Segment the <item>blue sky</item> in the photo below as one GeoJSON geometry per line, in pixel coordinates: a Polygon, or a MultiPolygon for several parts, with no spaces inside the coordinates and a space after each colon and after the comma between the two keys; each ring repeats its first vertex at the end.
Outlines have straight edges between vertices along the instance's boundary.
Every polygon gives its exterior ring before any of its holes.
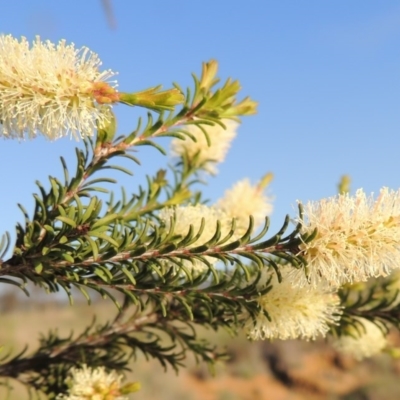
{"type": "MultiPolygon", "coordinates": [[[[123,91],[136,91],[159,84],[168,87],[173,80],[184,86],[191,84],[191,72],[200,72],[201,62],[214,58],[220,62],[220,76],[224,79],[230,76],[241,81],[243,96],[250,96],[259,102],[259,113],[255,116],[245,118],[225,163],[220,166],[218,176],[210,180],[204,193],[214,201],[237,180],[248,177],[254,182],[269,170],[276,174],[269,191],[276,198],[272,227],[278,228],[287,212],[295,216],[295,200],[315,200],[334,195],[341,174],[349,174],[352,178],[352,187],[375,193],[383,186],[399,189],[400,75],[400,3],[396,1],[357,0],[315,1],[307,0],[187,1],[170,0],[148,1],[111,1],[117,26],[114,30],[108,26],[101,0],[70,1],[1,1],[0,32],[33,40],[36,35],[54,42],[64,39],[97,52],[102,60],[104,68],[118,71],[119,88],[123,91]]],[[[47,184],[47,175],[63,178],[58,157],[65,156],[72,170],[74,166],[74,147],[81,144],[66,138],[51,143],[40,138],[27,142],[0,141],[0,173],[2,186],[0,232],[8,230],[13,234],[15,222],[23,220],[16,204],[21,203],[31,212],[33,204],[31,193],[36,192],[35,179],[47,184]]],[[[143,163],[141,167],[134,166],[134,177],[117,176],[129,192],[134,192],[144,175],[164,166],[168,160],[152,150],[141,148],[137,155],[143,163]]],[[[130,132],[136,124],[137,110],[118,105],[116,109],[121,134],[130,132]]]]}

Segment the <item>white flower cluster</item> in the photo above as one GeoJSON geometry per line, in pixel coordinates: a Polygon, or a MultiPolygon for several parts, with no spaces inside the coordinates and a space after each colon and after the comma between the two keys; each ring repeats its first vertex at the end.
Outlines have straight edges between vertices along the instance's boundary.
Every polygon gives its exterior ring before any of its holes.
{"type": "Polygon", "coordinates": [[[185,126],[184,129],[195,137],[197,141],[193,141],[190,137],[183,140],[177,138],[172,140],[171,145],[171,155],[180,157],[185,154],[192,162],[194,167],[200,167],[210,174],[216,174],[217,171],[216,164],[221,163],[224,159],[232,141],[236,135],[236,131],[239,125],[237,122],[223,118],[222,122],[226,128],[216,124],[214,126],[202,125],[203,129],[206,130],[210,140],[210,146],[207,142],[204,132],[198,126],[194,125],[185,126]]]}
{"type": "Polygon", "coordinates": [[[70,373],[71,377],[68,382],[70,388],[68,394],[59,395],[56,400],[128,400],[127,396],[122,396],[120,391],[121,387],[122,376],[117,374],[113,371],[107,373],[104,367],[100,367],[92,369],[84,365],[80,368],[72,368],[70,373]]]}
{"type": "Polygon", "coordinates": [[[102,98],[104,103],[116,101],[111,99],[116,95],[113,86],[116,82],[106,83],[115,73],[109,70],[99,72],[101,62],[97,55],[87,48],[75,49],[74,44],[67,45],[63,39],[56,46],[48,41],[42,42],[38,36],[32,45],[23,36],[20,41],[9,35],[0,35],[0,135],[6,138],[15,138],[34,137],[39,132],[51,140],[70,134],[76,137],[92,135],[98,125],[107,122],[107,117],[96,100],[102,98]],[[107,99],[107,94],[112,97],[107,99]]]}
{"type": "MultiPolygon", "coordinates": [[[[318,336],[325,336],[331,324],[338,323],[342,312],[336,292],[340,286],[347,283],[362,282],[372,277],[386,276],[400,266],[400,192],[383,188],[376,200],[359,189],[354,196],[346,194],[316,202],[307,203],[304,207],[304,219],[295,221],[301,223],[301,234],[308,235],[317,229],[316,239],[299,245],[300,254],[307,260],[307,276],[302,269],[282,268],[283,282],[279,283],[274,275],[264,271],[263,283],[270,276],[272,289],[257,299],[261,311],[255,319],[247,318],[244,329],[252,340],[267,339],[314,339],[318,336]]],[[[358,331],[351,327],[338,339],[333,342],[334,347],[340,351],[352,355],[358,359],[375,355],[387,346],[385,334],[373,323],[361,317],[356,318],[362,327],[358,331]]],[[[393,274],[393,278],[388,287],[395,294],[398,286],[397,274],[393,274]]],[[[399,304],[397,298],[393,304],[399,304]]],[[[260,283],[260,291],[264,286],[260,283]]]]}
{"type": "MultiPolygon", "coordinates": [[[[238,239],[247,231],[250,215],[254,216],[256,226],[262,222],[267,214],[271,212],[272,208],[269,198],[264,195],[261,189],[257,186],[252,186],[247,179],[237,183],[234,187],[226,192],[223,198],[218,201],[214,206],[199,205],[178,206],[174,208],[166,208],[160,211],[159,216],[169,230],[172,218],[176,219],[174,231],[175,234],[184,236],[188,234],[191,225],[196,235],[201,226],[202,220],[204,220],[204,228],[201,235],[190,247],[200,246],[210,240],[215,234],[218,220],[220,222],[221,234],[221,239],[227,236],[232,227],[232,220],[236,218],[236,226],[235,231],[226,244],[238,239]]],[[[185,259],[184,264],[187,268],[200,272],[204,271],[207,267],[204,263],[198,260],[186,261],[185,259]]],[[[207,257],[207,261],[212,265],[218,262],[217,258],[207,257]]]]}
{"type": "Polygon", "coordinates": [[[355,327],[349,327],[348,332],[332,342],[332,345],[341,353],[353,356],[358,360],[372,356],[381,352],[387,345],[387,340],[381,329],[378,328],[376,324],[364,318],[357,318],[357,320],[361,326],[357,331],[355,327]]]}
{"type": "MultiPolygon", "coordinates": [[[[217,227],[217,220],[221,225],[221,229],[222,237],[226,236],[229,232],[231,225],[231,220],[223,210],[199,204],[195,206],[190,205],[186,206],[180,206],[173,208],[166,208],[160,211],[159,217],[165,224],[168,230],[171,225],[171,219],[175,217],[175,225],[174,234],[185,236],[188,234],[191,225],[195,236],[199,232],[203,219],[204,221],[204,228],[199,238],[189,247],[195,247],[203,244],[210,240],[214,235],[217,227]]],[[[208,268],[203,262],[194,259],[190,261],[185,259],[184,264],[187,268],[192,269],[197,272],[202,272],[208,268]]],[[[211,257],[207,257],[207,261],[213,266],[218,260],[211,257]]]]}
{"type": "Polygon", "coordinates": [[[387,276],[392,270],[400,267],[400,191],[391,191],[384,187],[376,200],[372,196],[368,197],[362,190],[358,190],[354,196],[347,195],[340,195],[317,202],[310,202],[304,206],[304,220],[300,221],[302,225],[301,234],[309,234],[317,228],[317,237],[310,242],[300,245],[301,255],[307,260],[309,274],[306,280],[303,270],[296,272],[299,285],[306,285],[310,283],[315,286],[321,283],[327,283],[333,287],[338,287],[343,284],[348,283],[365,281],[371,277],[387,276]]]}
{"type": "Polygon", "coordinates": [[[212,238],[216,230],[218,219],[221,223],[222,236],[228,233],[231,223],[226,214],[222,210],[204,205],[200,204],[197,205],[179,206],[175,208],[166,208],[160,211],[159,217],[165,222],[169,229],[171,219],[175,216],[176,220],[175,225],[175,233],[181,235],[186,235],[189,230],[189,226],[192,224],[195,234],[199,231],[202,219],[204,219],[204,228],[199,238],[193,245],[196,246],[203,244],[212,238]]]}
{"type": "Polygon", "coordinates": [[[249,219],[250,214],[254,217],[254,223],[256,227],[260,226],[264,221],[266,216],[269,216],[272,212],[272,208],[271,199],[266,196],[260,186],[251,184],[249,179],[243,179],[235,184],[232,188],[226,191],[223,198],[222,198],[216,203],[215,207],[223,210],[232,218],[236,218],[236,225],[240,231],[240,233],[245,233],[248,227],[249,219]]]}
{"type": "Polygon", "coordinates": [[[299,338],[308,340],[315,339],[319,336],[324,337],[329,330],[329,326],[338,322],[342,313],[338,296],[325,287],[295,287],[288,268],[281,268],[283,279],[280,284],[274,272],[264,272],[258,284],[261,291],[270,278],[269,284],[273,287],[268,292],[257,299],[260,308],[260,312],[255,320],[247,317],[244,328],[249,338],[253,340],[276,339],[295,339],[299,338]]]}

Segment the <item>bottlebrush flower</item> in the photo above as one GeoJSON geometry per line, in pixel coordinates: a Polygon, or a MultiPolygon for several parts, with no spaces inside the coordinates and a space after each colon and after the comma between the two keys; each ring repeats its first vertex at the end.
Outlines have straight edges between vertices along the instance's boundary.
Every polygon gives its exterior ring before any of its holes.
{"type": "Polygon", "coordinates": [[[107,82],[115,73],[110,70],[98,71],[101,63],[97,55],[87,48],[75,49],[74,44],[67,45],[64,39],[55,45],[49,41],[42,42],[38,36],[31,46],[26,38],[22,37],[20,41],[9,35],[0,35],[0,135],[6,138],[14,138],[35,137],[39,132],[51,140],[70,134],[75,137],[82,137],[93,134],[99,124],[107,123],[108,115],[102,111],[102,104],[110,104],[118,101],[118,95],[115,89],[115,82],[107,82]]]}
{"type": "Polygon", "coordinates": [[[372,196],[367,197],[363,190],[358,190],[354,197],[346,194],[333,197],[316,202],[309,202],[304,207],[304,221],[299,221],[302,225],[301,234],[310,234],[317,227],[317,234],[314,240],[299,246],[302,255],[307,261],[308,280],[302,270],[293,270],[301,286],[310,283],[317,286],[322,280],[334,287],[347,283],[365,281],[371,277],[385,276],[393,270],[400,267],[400,191],[391,191],[387,188],[382,188],[376,201],[372,196]]]}
{"type": "Polygon", "coordinates": [[[172,207],[162,209],[159,214],[160,219],[164,221],[168,229],[170,225],[171,218],[175,216],[176,220],[174,233],[180,235],[186,235],[189,230],[189,226],[192,225],[195,233],[199,230],[203,218],[205,222],[204,230],[199,238],[192,246],[198,246],[210,240],[214,235],[217,227],[216,223],[218,219],[222,224],[222,232],[226,234],[231,225],[231,219],[227,216],[223,210],[201,204],[191,205],[172,207]]]}
{"type": "Polygon", "coordinates": [[[265,219],[265,217],[271,213],[273,208],[271,203],[271,199],[266,196],[263,192],[263,188],[258,185],[252,185],[248,179],[243,179],[235,184],[233,187],[225,192],[224,197],[219,200],[214,206],[224,211],[229,217],[237,219],[238,234],[244,234],[248,227],[250,214],[254,217],[254,223],[256,227],[263,223],[265,219]]]}
{"type": "Polygon", "coordinates": [[[209,146],[202,130],[195,125],[188,125],[183,128],[190,133],[196,138],[196,142],[189,138],[184,140],[176,138],[171,141],[171,149],[172,155],[180,157],[185,154],[191,162],[194,167],[200,167],[210,174],[217,174],[216,164],[221,163],[225,158],[231,142],[236,135],[236,131],[239,125],[236,121],[225,119],[221,121],[226,127],[226,129],[216,123],[214,126],[204,125],[201,126],[206,130],[211,142],[209,146]]]}
{"type": "Polygon", "coordinates": [[[332,344],[335,349],[341,353],[350,355],[354,357],[358,360],[372,356],[381,352],[387,345],[387,339],[379,327],[372,322],[364,318],[358,317],[357,319],[361,326],[357,325],[359,329],[357,330],[352,326],[348,327],[346,334],[332,341],[332,344]]]}
{"type": "MultiPolygon", "coordinates": [[[[323,286],[314,288],[310,287],[294,287],[292,279],[286,268],[282,268],[283,281],[279,283],[274,272],[271,281],[272,289],[268,292],[257,299],[260,308],[260,312],[256,319],[248,318],[245,323],[244,328],[249,338],[253,340],[276,339],[286,340],[299,338],[308,340],[314,339],[318,336],[325,336],[329,329],[329,324],[336,324],[339,319],[342,312],[339,305],[339,297],[323,286]],[[264,313],[264,311],[268,313],[269,319],[264,313]]],[[[262,282],[266,283],[271,274],[270,272],[265,272],[259,283],[261,290],[263,287],[262,282]]]]}
{"type": "MultiPolygon", "coordinates": [[[[57,396],[57,400],[95,400],[128,400],[128,397],[122,395],[125,387],[121,387],[122,375],[117,375],[115,371],[107,372],[104,367],[100,367],[92,369],[83,364],[82,368],[71,368],[71,376],[68,383],[70,388],[68,394],[62,394],[57,396]]],[[[129,391],[135,390],[131,384],[131,387],[129,391]]],[[[139,385],[135,385],[137,390],[139,385]]]]}
{"type": "MultiPolygon", "coordinates": [[[[194,231],[195,236],[201,227],[202,218],[205,220],[204,228],[200,237],[188,247],[197,247],[207,242],[214,236],[217,226],[217,219],[221,224],[221,237],[227,235],[231,227],[231,219],[222,210],[204,205],[200,204],[194,206],[192,205],[172,207],[162,209],[159,214],[159,218],[163,221],[168,229],[171,227],[171,218],[175,217],[176,221],[174,231],[175,235],[187,236],[191,224],[194,231]]],[[[204,263],[193,258],[193,261],[184,260],[184,264],[187,268],[192,269],[198,272],[203,272],[207,267],[204,263]]],[[[217,263],[218,259],[211,257],[206,257],[207,261],[213,264],[217,263]]]]}

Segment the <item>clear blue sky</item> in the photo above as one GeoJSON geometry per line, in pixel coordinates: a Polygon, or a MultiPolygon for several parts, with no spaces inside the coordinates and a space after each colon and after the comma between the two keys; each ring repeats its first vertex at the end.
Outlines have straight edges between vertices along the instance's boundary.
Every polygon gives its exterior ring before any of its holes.
{"type": "MultiPolygon", "coordinates": [[[[135,91],[159,84],[167,86],[174,80],[185,86],[191,83],[190,72],[200,72],[201,62],[214,58],[220,62],[220,77],[230,76],[241,81],[244,93],[259,101],[259,115],[244,119],[240,132],[218,176],[211,180],[204,193],[214,201],[237,180],[247,176],[255,181],[269,170],[276,175],[270,189],[275,198],[275,208],[272,227],[278,227],[286,213],[295,214],[295,200],[316,200],[336,194],[336,183],[342,174],[351,174],[353,187],[376,192],[384,185],[396,189],[400,186],[399,162],[400,142],[400,1],[357,0],[315,1],[280,0],[214,1],[207,0],[111,1],[116,22],[116,29],[110,29],[100,0],[68,1],[0,0],[0,32],[18,37],[22,35],[31,40],[37,35],[55,42],[63,38],[79,47],[85,45],[100,55],[104,67],[118,71],[119,88],[123,91],[135,91]]],[[[31,212],[33,203],[31,194],[37,190],[33,182],[37,179],[47,185],[47,175],[62,177],[59,158],[62,154],[74,168],[74,147],[78,144],[66,138],[50,143],[41,138],[26,142],[0,141],[1,207],[0,233],[9,229],[13,234],[16,221],[23,221],[15,203],[20,202],[31,212]]],[[[145,174],[163,166],[167,160],[152,150],[140,149],[141,168],[134,166],[135,176],[130,179],[120,175],[121,183],[132,193],[145,174]]],[[[119,133],[127,133],[135,126],[137,111],[118,105],[119,133]]]]}

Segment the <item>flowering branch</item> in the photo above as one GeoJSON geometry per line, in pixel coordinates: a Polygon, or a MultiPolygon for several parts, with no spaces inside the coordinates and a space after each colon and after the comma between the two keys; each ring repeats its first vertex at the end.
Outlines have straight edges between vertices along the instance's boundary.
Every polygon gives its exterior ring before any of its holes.
{"type": "Polygon", "coordinates": [[[193,76],[195,89],[182,90],[178,84],[165,92],[158,86],[139,92],[119,92],[115,83],[108,80],[114,73],[110,71],[99,72],[99,57],[85,48],[78,50],[62,41],[56,46],[37,38],[31,46],[24,38],[19,41],[9,36],[0,36],[0,135],[11,138],[34,137],[38,132],[51,139],[69,134],[84,138],[84,149],[76,149],[76,172],[71,175],[63,158],[64,181],[51,177],[49,190],[39,183],[32,216],[20,205],[26,221],[17,225],[17,236],[12,255],[8,256],[11,235],[6,234],[0,244],[0,283],[18,286],[27,293],[26,283],[31,282],[49,292],[65,291],[71,302],[77,288],[90,302],[90,288],[115,302],[119,310],[115,319],[97,328],[92,324],[78,336],[61,337],[52,331],[40,341],[38,349],[28,356],[25,351],[0,363],[0,376],[11,377],[55,399],[74,400],[96,395],[109,399],[120,400],[137,386],[121,386],[122,377],[112,370],[124,370],[138,351],[176,370],[183,366],[188,353],[210,365],[226,356],[197,335],[198,325],[214,330],[225,329],[234,335],[242,329],[251,340],[330,337],[334,346],[359,358],[372,355],[387,346],[387,333],[391,325],[399,329],[399,287],[393,271],[398,269],[400,234],[400,193],[383,187],[377,199],[359,190],[353,197],[349,192],[349,180],[343,178],[339,188],[341,195],[313,203],[299,204],[299,214],[293,221],[296,227],[287,233],[291,219],[287,215],[280,231],[269,237],[269,215],[272,211],[271,198],[264,193],[272,178],[272,173],[265,174],[256,185],[245,179],[240,180],[211,206],[203,200],[199,185],[218,172],[217,165],[223,161],[239,126],[239,117],[256,113],[256,103],[248,98],[238,101],[239,83],[230,79],[218,87],[217,61],[204,62],[201,77],[193,76]],[[147,186],[129,197],[123,188],[119,198],[102,185],[118,183],[115,179],[98,176],[107,169],[133,174],[117,162],[123,157],[140,164],[132,152],[140,146],[152,146],[166,154],[156,141],[163,137],[171,138],[172,165],[147,178],[147,186]],[[145,127],[141,119],[131,133],[117,137],[116,119],[111,108],[117,103],[148,108],[145,127]],[[112,292],[116,289],[123,296],[122,306],[112,292]],[[104,204],[101,193],[109,193],[109,199],[104,204]]]}

